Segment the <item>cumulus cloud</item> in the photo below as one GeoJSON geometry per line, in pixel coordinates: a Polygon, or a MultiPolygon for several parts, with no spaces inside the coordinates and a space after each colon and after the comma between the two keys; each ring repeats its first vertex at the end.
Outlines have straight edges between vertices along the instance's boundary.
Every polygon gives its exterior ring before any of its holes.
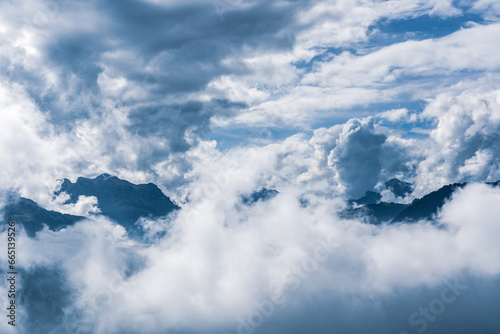
{"type": "Polygon", "coordinates": [[[421,158],[421,152],[416,141],[403,138],[397,133],[375,123],[374,118],[369,117],[362,119],[352,119],[345,123],[336,125],[328,129],[322,128],[316,130],[308,144],[314,148],[313,153],[309,153],[307,171],[301,174],[299,179],[305,182],[320,179],[327,181],[331,190],[335,189],[337,195],[345,194],[350,198],[358,198],[363,196],[366,191],[372,190],[380,183],[384,182],[393,177],[399,177],[403,175],[410,178],[414,173],[415,169],[421,158]]]}
{"type": "Polygon", "coordinates": [[[418,185],[421,191],[426,191],[425,187],[460,181],[478,180],[495,181],[500,179],[498,172],[498,142],[499,106],[497,99],[499,92],[494,87],[495,77],[486,77],[476,81],[465,81],[460,83],[439,95],[429,103],[422,113],[422,117],[437,121],[436,127],[430,133],[431,145],[425,154],[426,158],[419,164],[417,174],[418,185]]]}
{"type": "Polygon", "coordinates": [[[334,149],[330,152],[328,159],[329,166],[335,169],[338,178],[341,184],[346,185],[348,194],[354,198],[362,197],[366,190],[371,190],[376,185],[382,166],[380,158],[382,146],[387,138],[384,134],[377,134],[374,130],[374,120],[371,118],[361,121],[353,119],[347,122],[337,140],[337,144],[334,149]]]}

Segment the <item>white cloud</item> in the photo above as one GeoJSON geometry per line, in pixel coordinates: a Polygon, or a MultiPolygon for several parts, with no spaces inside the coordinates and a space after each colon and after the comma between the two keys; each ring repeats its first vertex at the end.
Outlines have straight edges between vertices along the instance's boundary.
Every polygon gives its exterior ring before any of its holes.
{"type": "Polygon", "coordinates": [[[500,6],[498,2],[494,0],[479,0],[474,2],[473,7],[476,10],[484,15],[486,19],[494,21],[498,21],[498,18],[500,14],[500,6]]]}
{"type": "Polygon", "coordinates": [[[396,122],[407,119],[408,111],[406,108],[401,108],[399,109],[395,109],[382,112],[377,114],[377,116],[388,120],[392,122],[396,122]]]}
{"type": "Polygon", "coordinates": [[[419,165],[417,173],[417,192],[421,194],[433,190],[442,185],[453,182],[472,180],[480,180],[495,181],[500,179],[498,155],[498,137],[500,121],[500,105],[496,101],[498,91],[495,84],[497,78],[493,76],[488,76],[476,81],[464,81],[452,87],[432,100],[424,110],[421,117],[437,121],[437,127],[430,132],[430,144],[426,150],[424,159],[419,165]]]}
{"type": "MultiPolygon", "coordinates": [[[[268,202],[261,202],[249,209],[238,204],[238,190],[244,178],[253,183],[259,176],[248,169],[230,179],[223,191],[199,198],[183,208],[168,227],[166,237],[150,246],[140,246],[127,240],[124,229],[99,218],[98,222],[85,221],[57,232],[41,231],[34,240],[23,236],[19,239],[21,266],[26,269],[60,263],[67,277],[73,296],[65,311],[67,320],[76,321],[72,315],[78,314],[78,321],[71,324],[98,334],[140,330],[146,333],[156,333],[174,329],[195,332],[210,332],[219,329],[235,328],[239,318],[245,318],[255,310],[255,304],[269,299],[274,294],[285,291],[288,299],[278,312],[291,315],[293,304],[320,294],[340,308],[345,303],[333,296],[348,296],[360,294],[384,297],[402,289],[412,289],[423,285],[436,286],[444,279],[451,279],[471,269],[477,277],[495,277],[500,275],[500,263],[494,254],[500,254],[495,237],[498,233],[498,206],[491,204],[500,200],[500,191],[484,185],[472,185],[457,193],[449,204],[445,205],[439,219],[443,226],[436,226],[425,223],[376,227],[353,221],[340,221],[334,211],[340,206],[338,200],[316,195],[310,207],[302,207],[298,200],[304,188],[290,187],[268,202]],[[326,242],[331,244],[331,254],[319,262],[314,256],[317,246],[326,242]],[[317,261],[318,269],[311,274],[297,272],[308,261],[317,261]],[[299,291],[291,290],[298,278],[301,286],[299,291]],[[136,268],[130,277],[126,273],[130,266],[136,268]]],[[[2,252],[0,259],[3,264],[7,260],[2,252]]],[[[204,186],[198,182],[194,187],[204,186]]]]}
{"type": "Polygon", "coordinates": [[[275,124],[282,122],[286,124],[302,124],[306,126],[314,120],[330,115],[339,116],[348,108],[398,100],[403,96],[409,96],[412,100],[432,98],[450,82],[458,82],[469,75],[463,71],[496,71],[500,66],[500,62],[490,55],[496,44],[496,37],[499,33],[500,24],[488,25],[476,25],[441,38],[417,41],[411,40],[390,45],[370,53],[357,55],[346,51],[316,65],[310,73],[306,74],[278,99],[263,102],[253,106],[230,121],[215,123],[226,126],[233,123],[254,124],[270,120],[275,124]],[[422,77],[418,80],[411,80],[413,76],[422,77]]]}

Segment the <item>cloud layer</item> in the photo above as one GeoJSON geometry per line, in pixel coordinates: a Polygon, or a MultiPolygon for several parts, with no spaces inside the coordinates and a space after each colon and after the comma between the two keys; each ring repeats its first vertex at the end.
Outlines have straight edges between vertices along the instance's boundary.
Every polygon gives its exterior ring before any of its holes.
{"type": "MultiPolygon", "coordinates": [[[[332,209],[341,203],[320,197],[309,207],[300,206],[298,193],[284,192],[267,202],[259,202],[250,208],[242,206],[231,187],[241,181],[241,174],[232,177],[224,192],[205,199],[198,205],[187,206],[167,223],[167,236],[147,246],[128,240],[123,228],[102,219],[82,222],[58,232],[42,231],[33,240],[24,235],[18,240],[20,265],[26,273],[23,289],[28,302],[22,310],[30,322],[21,321],[23,328],[29,331],[35,325],[64,331],[70,328],[78,328],[85,333],[158,333],[167,330],[185,332],[244,331],[243,326],[252,330],[272,331],[273,324],[287,327],[294,317],[313,318],[310,328],[332,328],[324,313],[333,312],[340,328],[350,328],[349,332],[360,333],[368,329],[350,322],[349,318],[366,317],[365,326],[382,326],[381,321],[368,316],[369,310],[379,313],[396,312],[387,316],[403,326],[400,330],[417,329],[416,325],[408,320],[415,310],[432,303],[436,298],[459,299],[470,300],[472,294],[488,293],[500,273],[498,244],[495,237],[500,232],[496,219],[500,213],[494,204],[500,199],[500,190],[479,184],[473,184],[458,192],[443,209],[436,225],[425,223],[409,225],[373,226],[354,221],[339,220],[332,209]],[[55,317],[42,317],[35,303],[45,304],[49,300],[25,293],[34,287],[29,275],[43,276],[45,271],[53,280],[37,281],[40,288],[55,292],[59,299],[54,311],[55,317]],[[415,289],[421,289],[426,297],[414,298],[415,289]],[[393,311],[401,303],[411,312],[393,311]],[[439,296],[447,286],[451,292],[439,296]]],[[[489,329],[489,323],[480,321],[481,317],[492,320],[496,313],[484,308],[479,301],[467,306],[467,320],[477,322],[476,329],[489,329]]],[[[449,315],[438,322],[432,332],[449,325],[454,327],[455,317],[449,315]]],[[[446,306],[451,314],[460,314],[463,310],[450,301],[446,306]]],[[[435,315],[441,315],[440,302],[434,302],[435,315]]],[[[413,316],[415,322],[425,316],[413,316]]]]}

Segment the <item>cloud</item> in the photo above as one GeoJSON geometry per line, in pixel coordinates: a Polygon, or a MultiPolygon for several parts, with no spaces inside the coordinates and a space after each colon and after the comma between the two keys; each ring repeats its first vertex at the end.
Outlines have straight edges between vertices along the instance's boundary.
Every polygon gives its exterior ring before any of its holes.
{"type": "MultiPolygon", "coordinates": [[[[316,313],[318,321],[306,328],[332,325],[325,315],[332,311],[339,327],[352,328],[354,333],[366,331],[364,326],[357,327],[352,321],[364,317],[366,326],[386,327],[386,322],[368,315],[372,312],[389,315],[384,319],[394,319],[402,331],[409,327],[408,318],[419,307],[428,305],[450,284],[458,287],[457,299],[471,300],[470,294],[484,293],[500,274],[499,260],[490,255],[500,253],[494,237],[499,231],[495,220],[499,213],[494,203],[500,199],[500,191],[485,185],[473,184],[458,192],[443,209],[438,219],[440,226],[428,224],[373,226],[354,221],[339,221],[333,209],[340,201],[319,195],[311,207],[301,206],[298,199],[304,189],[290,188],[268,201],[256,203],[252,208],[237,205],[239,199],[237,186],[245,179],[257,180],[259,174],[233,173],[224,191],[199,199],[186,206],[169,223],[166,236],[151,245],[140,245],[128,240],[123,229],[102,218],[97,221],[84,221],[57,232],[43,230],[33,240],[22,234],[19,240],[19,258],[27,259],[18,264],[28,273],[57,272],[66,291],[62,292],[64,316],[51,319],[53,328],[61,329],[76,328],[85,331],[99,333],[137,332],[158,333],[166,330],[201,333],[223,331],[236,332],[240,322],[250,323],[249,315],[264,313],[258,309],[280,295],[284,298],[265,318],[264,333],[272,331],[273,326],[287,329],[287,323],[298,317],[306,319],[316,313]],[[396,305],[405,305],[399,312],[396,305]]],[[[448,314],[435,321],[438,328],[452,324],[461,308],[447,303],[448,314]]],[[[480,306],[478,310],[463,314],[467,319],[477,319],[484,310],[483,318],[492,319],[492,313],[480,306]]],[[[22,308],[28,315],[35,311],[38,300],[31,300],[30,309],[22,308]]],[[[489,328],[486,320],[474,328],[489,328]]],[[[5,255],[1,255],[2,264],[6,261],[5,255]]]]}
{"type": "MultiPolygon", "coordinates": [[[[212,114],[215,124],[264,122],[271,117],[289,123],[298,119],[310,123],[315,117],[303,117],[304,111],[313,108],[323,111],[391,100],[403,92],[389,90],[382,96],[366,82],[392,82],[401,76],[431,72],[435,74],[437,64],[451,64],[453,71],[485,64],[495,67],[495,61],[482,55],[489,36],[495,36],[495,24],[467,29],[472,32],[456,32],[456,37],[391,45],[373,52],[362,50],[374,35],[370,30],[378,21],[410,18],[428,14],[460,14],[450,1],[421,1],[354,4],[346,0],[334,4],[282,2],[278,5],[259,1],[249,3],[235,2],[147,2],[132,0],[121,8],[110,2],[53,1],[39,6],[4,4],[5,12],[19,15],[5,15],[4,28],[17,32],[3,46],[6,55],[4,72],[8,73],[11,80],[26,85],[27,91],[53,121],[71,127],[74,119],[86,118],[105,105],[116,104],[129,106],[132,126],[145,127],[155,122],[160,114],[175,124],[177,107],[200,101],[204,103],[198,118],[188,120],[205,129],[212,114]],[[226,99],[234,103],[247,103],[229,115],[215,104],[213,110],[206,110],[211,101],[226,99]],[[474,57],[463,57],[463,50],[470,47],[477,50],[474,57]],[[419,63],[406,61],[418,49],[419,63]],[[345,49],[343,54],[331,53],[330,47],[345,49]],[[297,65],[302,62],[313,65],[311,70],[297,65]],[[353,54],[348,47],[359,49],[359,54],[353,54]],[[326,83],[335,90],[324,87],[326,83]]],[[[169,130],[168,137],[182,142],[184,133],[169,130]]]]}
{"type": "Polygon", "coordinates": [[[308,124],[322,117],[352,117],[357,107],[409,99],[411,101],[433,97],[440,90],[467,77],[477,79],[477,73],[496,71],[499,67],[499,63],[490,57],[490,45],[495,45],[494,40],[500,26],[495,23],[487,25],[477,25],[457,31],[452,34],[438,39],[410,40],[392,44],[364,52],[343,51],[339,54],[332,54],[323,61],[315,64],[310,72],[303,74],[285,94],[281,93],[278,99],[267,100],[252,107],[234,119],[235,124],[258,124],[269,118],[276,124],[293,124],[298,121],[302,124],[308,124]]]}
{"type": "Polygon", "coordinates": [[[403,138],[396,132],[375,123],[371,116],[360,120],[354,118],[343,124],[339,124],[327,129],[323,128],[317,129],[308,143],[314,148],[314,153],[309,153],[308,170],[299,177],[306,182],[319,179],[328,180],[331,192],[334,188],[337,195],[346,195],[350,198],[358,198],[363,196],[366,191],[372,190],[380,183],[384,182],[393,177],[399,177],[403,175],[410,178],[414,173],[415,168],[421,160],[421,153],[416,141],[403,138]]]}
{"type": "Polygon", "coordinates": [[[408,111],[405,107],[400,109],[396,109],[390,110],[377,114],[377,116],[388,120],[392,122],[396,122],[407,119],[408,111]]]}
{"type": "Polygon", "coordinates": [[[496,100],[499,93],[494,87],[495,77],[485,77],[477,81],[464,81],[452,87],[432,100],[422,113],[422,117],[433,120],[437,123],[435,128],[430,133],[431,144],[425,155],[425,159],[419,164],[417,173],[418,187],[421,191],[426,191],[426,185],[447,183],[460,181],[479,180],[495,181],[500,178],[498,171],[499,162],[497,158],[498,154],[497,136],[499,123],[498,111],[500,106],[496,100]]]}
{"type": "Polygon", "coordinates": [[[382,147],[387,137],[383,134],[377,134],[374,130],[374,120],[371,118],[360,121],[353,119],[346,123],[341,134],[340,134],[335,147],[330,153],[328,159],[328,163],[336,172],[339,183],[344,184],[347,188],[347,192],[351,197],[356,198],[363,196],[366,190],[371,190],[377,184],[382,165],[380,158],[382,147]]]}
{"type": "MultiPolygon", "coordinates": [[[[57,158],[52,164],[58,171],[43,179],[48,183],[58,178],[97,174],[105,171],[139,182],[150,180],[160,183],[166,191],[186,182],[182,172],[193,165],[184,154],[210,137],[213,129],[232,127],[236,124],[270,126],[289,131],[310,131],[321,126],[331,127],[323,121],[334,115],[339,125],[354,117],[362,118],[371,113],[352,108],[399,100],[431,99],[445,89],[448,82],[467,75],[464,71],[482,72],[495,70],[498,66],[495,59],[489,56],[498,28],[496,23],[469,26],[443,38],[383,44],[376,48],[366,47],[377,35],[377,25],[380,20],[402,20],[432,13],[458,13],[448,1],[422,1],[354,4],[345,0],[335,4],[283,2],[279,4],[230,2],[221,13],[210,3],[151,2],[129,1],[125,7],[106,2],[54,2],[37,5],[4,3],[2,30],[14,32],[2,44],[4,83],[16,88],[42,121],[29,123],[32,129],[45,129],[47,147],[32,143],[28,145],[57,158]]],[[[461,169],[463,176],[478,167],[461,169]]],[[[49,205],[50,199],[39,199],[45,205],[49,205]]],[[[477,165],[476,159],[468,161],[470,166],[477,165]]],[[[27,185],[8,185],[23,188],[27,185]]]]}
{"type": "Polygon", "coordinates": [[[488,19],[492,21],[498,21],[498,17],[500,13],[500,7],[496,1],[492,0],[480,0],[473,3],[473,9],[481,13],[488,19]]]}

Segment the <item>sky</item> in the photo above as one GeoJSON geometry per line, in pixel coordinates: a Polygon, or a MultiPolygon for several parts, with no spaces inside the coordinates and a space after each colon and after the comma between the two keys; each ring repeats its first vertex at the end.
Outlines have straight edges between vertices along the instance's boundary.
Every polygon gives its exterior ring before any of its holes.
{"type": "MultiPolygon", "coordinates": [[[[0,13],[0,202],[5,203],[7,192],[15,192],[51,210],[87,216],[96,211],[97,199],[83,196],[77,204],[64,204],[65,199],[53,195],[62,178],[94,177],[105,172],[136,183],[154,183],[183,209],[177,215],[145,224],[151,229],[148,245],[129,239],[123,228],[100,216],[57,232],[44,230],[34,238],[23,235],[21,250],[26,284],[46,284],[57,302],[44,315],[23,308],[19,333],[29,333],[35,328],[50,333],[364,333],[368,330],[377,333],[498,333],[499,251],[496,239],[499,191],[478,183],[500,180],[500,2],[493,0],[339,0],[335,1],[187,0],[65,0],[21,1],[1,0],[0,13]],[[358,198],[394,177],[414,184],[415,190],[407,202],[454,182],[472,182],[445,205],[435,223],[376,227],[356,221],[344,221],[337,216],[347,199],[358,198]],[[247,208],[238,205],[240,197],[264,187],[280,191],[276,198],[247,208]],[[427,317],[419,313],[422,306],[436,311],[427,317]],[[277,296],[287,296],[281,304],[274,301],[277,296]]],[[[403,201],[385,191],[383,201],[403,201]]],[[[2,285],[0,302],[7,297],[2,285]]],[[[0,330],[11,330],[3,321],[0,330]]]]}

